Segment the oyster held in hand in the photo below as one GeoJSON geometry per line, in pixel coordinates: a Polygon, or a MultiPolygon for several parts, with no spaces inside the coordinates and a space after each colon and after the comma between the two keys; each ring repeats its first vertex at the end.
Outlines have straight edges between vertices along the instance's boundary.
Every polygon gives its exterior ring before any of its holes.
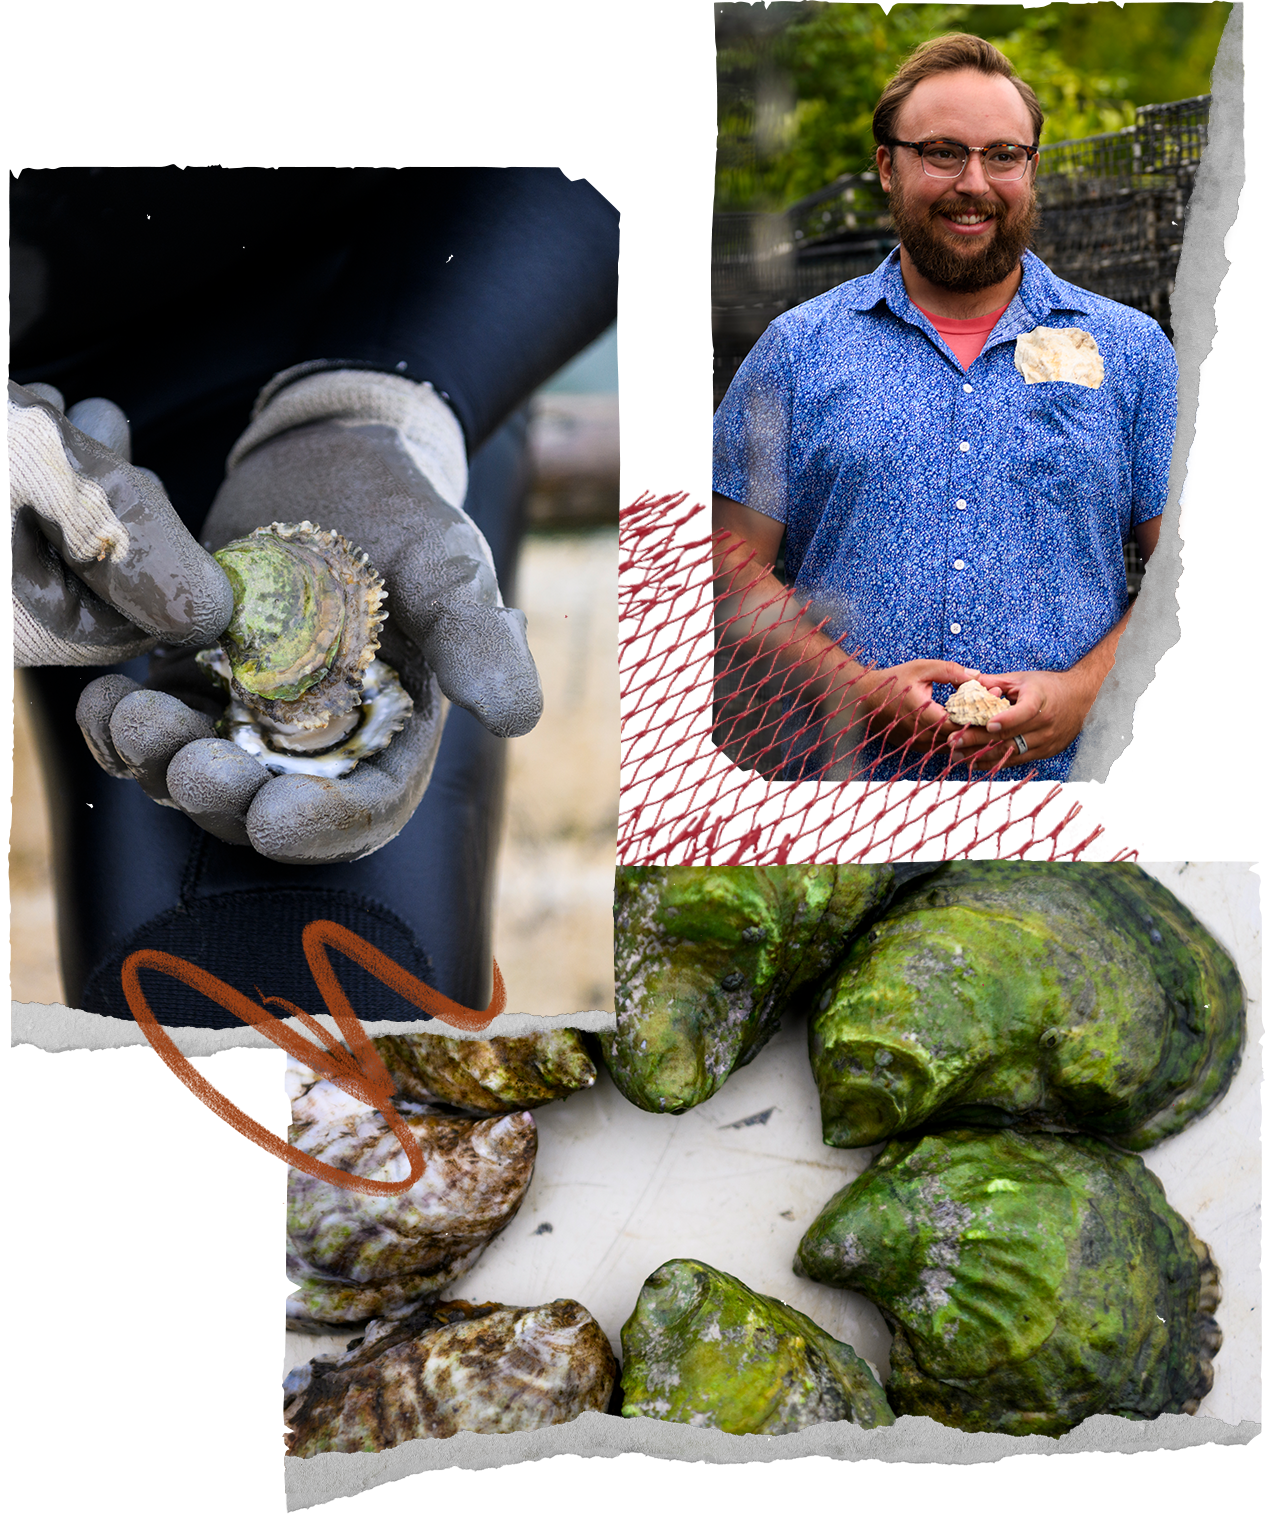
{"type": "Polygon", "coordinates": [[[868,1171],[829,1201],[800,1244],[794,1269],[816,1280],[860,1292],[878,1305],[894,1329],[888,1397],[896,1414],[925,1415],[963,1430],[1058,1436],[1095,1413],[1147,1420],[1163,1413],[1193,1413],[1213,1383],[1211,1361],[1222,1341],[1213,1312],[1220,1298],[1217,1270],[1205,1246],[1170,1206],[1160,1183],[1140,1161],[1090,1137],[963,1130],[889,1143],[868,1171]]]}
{"type": "Polygon", "coordinates": [[[979,680],[973,679],[959,686],[945,706],[948,718],[954,723],[964,726],[985,726],[1010,708],[1011,703],[1003,697],[993,695],[979,680]]]}
{"type": "Polygon", "coordinates": [[[534,1308],[454,1302],[423,1309],[404,1321],[375,1321],[342,1357],[314,1360],[292,1372],[284,1384],[286,1421],[292,1426],[287,1452],[301,1458],[324,1452],[377,1452],[416,1438],[446,1438],[464,1430],[481,1433],[522,1432],[570,1421],[584,1412],[606,1410],[618,1369],[606,1336],[585,1308],[573,1300],[559,1300],[534,1308]]]}
{"type": "Polygon", "coordinates": [[[651,1417],[735,1433],[783,1434],[824,1422],[850,1420],[867,1429],[895,1422],[886,1397],[864,1361],[804,1315],[776,1299],[755,1293],[734,1277],[692,1259],[668,1261],[648,1278],[623,1332],[623,1415],[651,1417]]]}
{"type": "Polygon", "coordinates": [[[392,670],[375,658],[386,597],[381,579],[362,554],[337,532],[323,531],[307,521],[296,524],[272,523],[226,545],[213,555],[227,573],[234,595],[234,614],[219,646],[198,656],[201,664],[227,687],[231,702],[224,721],[225,734],[272,770],[338,776],[351,770],[359,759],[384,748],[403,726],[414,705],[392,670]]]}
{"type": "Polygon", "coordinates": [[[1244,1032],[1244,992],[1232,960],[1169,890],[1132,864],[954,863],[908,885],[836,969],[810,1022],[810,1046],[826,1143],[849,1148],[935,1123],[1033,1124],[1104,1134],[1123,1147],[1141,1150],[1186,1127],[1221,1099],[1238,1067],[1244,1032]]]}
{"type": "MultiPolygon", "coordinates": [[[[475,1264],[489,1242],[516,1214],[532,1177],[537,1141],[534,1119],[528,1111],[477,1121],[462,1117],[401,1109],[426,1161],[423,1174],[411,1189],[391,1195],[370,1195],[349,1191],[293,1168],[288,1172],[288,1274],[300,1289],[288,1299],[288,1327],[325,1333],[328,1325],[407,1315],[417,1304],[431,1299],[475,1264]]],[[[306,1089],[294,1105],[298,1121],[289,1132],[295,1146],[345,1171],[373,1178],[400,1181],[410,1169],[400,1143],[380,1113],[361,1105],[324,1080],[306,1089]]]]}
{"type": "Polygon", "coordinates": [[[864,918],[886,901],[896,882],[892,866],[799,865],[762,867],[631,867],[618,869],[615,886],[616,1032],[601,1038],[605,1062],[624,1097],[647,1111],[681,1113],[712,1096],[734,1070],[748,1063],[779,1028],[782,1016],[798,995],[835,962],[864,918]]]}
{"type": "Polygon", "coordinates": [[[372,1040],[402,1096],[412,1101],[434,1101],[481,1113],[501,1113],[539,1106],[595,1084],[596,1070],[576,1029],[556,1029],[522,1037],[498,1037],[491,1039],[461,1039],[432,1034],[389,1035],[372,1040]]]}

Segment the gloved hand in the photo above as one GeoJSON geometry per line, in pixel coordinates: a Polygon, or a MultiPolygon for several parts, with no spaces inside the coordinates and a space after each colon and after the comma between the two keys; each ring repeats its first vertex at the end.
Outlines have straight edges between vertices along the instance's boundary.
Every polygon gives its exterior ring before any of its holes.
{"type": "Polygon", "coordinates": [[[468,474],[462,434],[454,415],[430,386],[390,375],[304,366],[277,377],[258,399],[253,421],[230,455],[228,474],[204,526],[204,545],[214,550],[268,523],[306,521],[341,533],[365,553],[386,584],[388,618],[381,631],[379,657],[392,667],[415,702],[414,712],[386,750],[362,760],[351,774],[336,780],[304,775],[272,776],[243,749],[200,732],[211,688],[191,658],[154,658],[149,690],[126,686],[115,676],[93,683],[83,693],[77,715],[90,747],[106,769],[136,777],[154,798],[175,804],[214,835],[285,863],[342,862],[367,855],[395,837],[415,810],[430,777],[449,697],[471,711],[497,736],[516,736],[531,730],[541,713],[541,692],[521,613],[502,605],[488,544],[462,508],[468,474]]]}
{"type": "Polygon", "coordinates": [[[8,459],[10,472],[15,660],[19,666],[112,664],[142,654],[161,638],[178,646],[202,646],[215,641],[229,621],[233,594],[223,570],[188,534],[153,473],[131,466],[129,426],[123,412],[107,400],[84,400],[63,415],[62,396],[50,386],[22,387],[10,382],[8,392],[8,459]]]}

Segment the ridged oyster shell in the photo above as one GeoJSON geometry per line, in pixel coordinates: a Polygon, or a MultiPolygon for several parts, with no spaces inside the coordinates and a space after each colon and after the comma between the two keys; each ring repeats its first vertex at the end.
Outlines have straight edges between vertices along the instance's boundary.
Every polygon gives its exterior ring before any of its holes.
{"type": "Polygon", "coordinates": [[[1010,708],[1011,703],[1003,697],[993,695],[975,678],[959,686],[946,704],[945,710],[950,720],[959,726],[984,726],[1010,708]]]}
{"type": "Polygon", "coordinates": [[[287,1451],[294,1456],[381,1451],[415,1438],[446,1438],[464,1430],[480,1433],[522,1432],[567,1422],[590,1410],[606,1410],[618,1369],[606,1336],[587,1310],[575,1301],[564,1299],[533,1308],[459,1302],[435,1304],[403,1321],[376,1321],[341,1357],[315,1359],[291,1372],[284,1385],[284,1415],[292,1430],[287,1451]]]}
{"type": "Polygon", "coordinates": [[[616,1084],[629,1101],[649,1111],[681,1113],[712,1096],[734,1070],[749,1062],[773,1034],[796,996],[835,962],[852,932],[890,896],[896,877],[891,865],[795,865],[763,867],[628,867],[617,870],[615,896],[616,1033],[600,1037],[605,1062],[616,1084]]]}
{"type": "Polygon", "coordinates": [[[276,773],[312,773],[334,778],[353,770],[358,760],[387,746],[412,711],[413,703],[392,670],[376,657],[386,598],[382,581],[364,554],[341,535],[306,522],[272,523],[224,546],[214,555],[228,576],[234,593],[234,614],[219,646],[199,654],[199,663],[228,689],[230,704],[222,724],[224,734],[276,773]]]}
{"type": "Polygon", "coordinates": [[[1220,1299],[1218,1273],[1207,1248],[1169,1205],[1159,1180],[1136,1158],[1089,1137],[958,1130],[889,1144],[865,1173],[829,1201],[800,1244],[795,1271],[829,1285],[859,1291],[880,1307],[894,1331],[888,1397],[896,1414],[925,1415],[963,1430],[1058,1436],[1095,1413],[1149,1420],[1163,1413],[1193,1413],[1212,1385],[1212,1360],[1222,1341],[1213,1313],[1220,1299]]]}
{"type": "Polygon", "coordinates": [[[471,1111],[492,1114],[536,1107],[594,1085],[597,1072],[576,1029],[557,1029],[518,1038],[463,1039],[431,1034],[389,1035],[372,1040],[403,1098],[414,1101],[437,1102],[471,1111]]]}
{"type": "MultiPolygon", "coordinates": [[[[392,1195],[368,1195],[341,1188],[292,1167],[288,1173],[287,1272],[299,1289],[288,1299],[288,1326],[302,1331],[329,1332],[327,1325],[363,1322],[374,1317],[401,1317],[433,1298],[475,1264],[490,1241],[516,1214],[532,1177],[538,1137],[532,1114],[523,1111],[479,1121],[456,1115],[398,1107],[424,1153],[425,1172],[410,1190],[392,1195]]],[[[310,1083],[294,1099],[290,1143],[342,1170],[371,1178],[400,1181],[410,1169],[401,1145],[382,1116],[326,1081],[310,1083]]]]}
{"type": "Polygon", "coordinates": [[[784,1434],[824,1422],[849,1420],[869,1429],[895,1421],[882,1389],[864,1361],[803,1314],[776,1299],[756,1293],[734,1277],[695,1260],[681,1259],[666,1262],[645,1281],[633,1313],[623,1328],[622,1415],[650,1417],[735,1433],[784,1434]]]}
{"type": "Polygon", "coordinates": [[[909,1130],[963,1122],[1044,1126],[1102,1134],[1126,1149],[1143,1149],[1185,1128],[1220,1100],[1239,1065],[1245,1029],[1244,988],[1227,953],[1169,890],[1132,864],[1002,862],[952,862],[903,888],[870,930],[852,945],[828,979],[808,1027],[825,1142],[844,1147],[873,1144],[909,1130]]]}

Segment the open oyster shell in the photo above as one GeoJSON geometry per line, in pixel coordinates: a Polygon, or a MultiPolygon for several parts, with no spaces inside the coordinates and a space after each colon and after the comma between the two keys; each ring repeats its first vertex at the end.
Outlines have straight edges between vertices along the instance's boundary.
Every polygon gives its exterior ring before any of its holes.
{"type": "MultiPolygon", "coordinates": [[[[401,1317],[438,1295],[476,1262],[492,1238],[513,1218],[533,1176],[537,1137],[533,1116],[525,1111],[478,1121],[454,1115],[400,1109],[426,1159],[423,1176],[405,1193],[375,1196],[350,1191],[293,1168],[288,1172],[287,1273],[299,1289],[288,1299],[288,1326],[301,1331],[329,1332],[328,1325],[361,1322],[374,1317],[401,1317]]],[[[409,1172],[408,1160],[384,1118],[324,1080],[306,1087],[294,1101],[290,1143],[340,1169],[370,1178],[400,1180],[409,1172]]]]}
{"type": "Polygon", "coordinates": [[[593,1085],[597,1074],[579,1033],[573,1029],[558,1029],[522,1037],[481,1040],[452,1038],[431,1034],[389,1035],[372,1040],[402,1096],[413,1101],[437,1102],[481,1113],[500,1113],[536,1107],[593,1085]]]}
{"type": "Polygon", "coordinates": [[[682,1259],[665,1263],[645,1281],[633,1313],[623,1329],[622,1414],[717,1428],[730,1433],[783,1434],[824,1422],[849,1420],[869,1429],[896,1421],[882,1390],[865,1362],[806,1316],[774,1298],[757,1294],[732,1276],[694,1260],[682,1259]]]}
{"type": "Polygon", "coordinates": [[[1193,1413],[1212,1385],[1212,1360],[1222,1341],[1213,1313],[1220,1299],[1218,1273],[1207,1248],[1169,1205],[1160,1183],[1140,1160],[1087,1136],[958,1130],[889,1144],[865,1173],[829,1201],[800,1244],[795,1271],[827,1284],[859,1291],[879,1306],[894,1330],[888,1398],[897,1414],[925,1415],[963,1430],[1058,1436],[1095,1413],[1147,1420],[1163,1413],[1193,1413]]]}
{"type": "Polygon", "coordinates": [[[363,554],[339,534],[304,523],[272,523],[224,546],[214,556],[225,571],[234,593],[234,614],[219,646],[199,654],[199,663],[226,687],[231,701],[222,725],[225,734],[276,773],[314,773],[333,778],[349,772],[359,759],[384,748],[404,725],[414,704],[391,669],[375,658],[386,598],[382,581],[363,554]]]}
{"type": "Polygon", "coordinates": [[[794,865],[765,867],[631,867],[618,869],[615,886],[616,1033],[601,1036],[604,1059],[618,1087],[631,1103],[650,1111],[681,1113],[712,1096],[734,1070],[748,1063],[774,1033],[795,997],[834,963],[861,922],[888,899],[897,878],[891,865],[794,865]]]}
{"type": "Polygon", "coordinates": [[[605,1411],[616,1379],[617,1365],[604,1332],[581,1304],[564,1299],[533,1308],[451,1302],[424,1309],[403,1321],[377,1321],[340,1357],[315,1359],[293,1371],[284,1384],[286,1421],[292,1426],[287,1452],[301,1458],[325,1452],[378,1452],[415,1438],[447,1438],[459,1432],[500,1433],[527,1431],[573,1420],[587,1410],[605,1411]]]}
{"type": "Polygon", "coordinates": [[[1170,891],[1132,864],[954,863],[906,886],[834,970],[810,1022],[810,1048],[826,1143],[846,1147],[874,1144],[902,1132],[941,1123],[1025,1124],[1099,1133],[1130,1149],[1143,1149],[1186,1127],[1220,1100],[1239,1064],[1245,1024],[1243,987],[1231,959],[1170,891]]]}

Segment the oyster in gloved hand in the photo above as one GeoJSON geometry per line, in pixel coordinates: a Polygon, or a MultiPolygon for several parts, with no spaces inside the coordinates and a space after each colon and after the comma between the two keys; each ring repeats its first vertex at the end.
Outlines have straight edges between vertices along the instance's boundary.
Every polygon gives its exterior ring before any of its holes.
{"type": "Polygon", "coordinates": [[[844,1147],[874,1144],[906,1130],[964,1122],[1000,1126],[1019,1122],[1103,1134],[1124,1148],[1143,1149],[1186,1127],[1222,1098],[1239,1063],[1245,1025],[1243,988],[1232,960],[1169,890],[1132,864],[954,863],[906,887],[837,967],[810,1022],[810,1048],[826,1143],[844,1147]]]}
{"type": "MultiPolygon", "coordinates": [[[[300,1288],[287,1300],[288,1326],[301,1331],[329,1332],[329,1325],[363,1322],[373,1317],[400,1317],[433,1298],[471,1267],[518,1210],[532,1176],[538,1138],[532,1114],[522,1112],[481,1120],[399,1107],[418,1143],[426,1165],[420,1179],[406,1192],[371,1196],[347,1190],[294,1168],[289,1169],[287,1221],[288,1275],[300,1288]]],[[[326,1081],[303,1084],[293,1101],[292,1145],[342,1170],[376,1179],[401,1180],[410,1167],[400,1144],[383,1117],[326,1081]]]]}
{"type": "Polygon", "coordinates": [[[1161,1185],[1139,1159],[1085,1136],[963,1130],[890,1143],[866,1173],[831,1199],[802,1240],[794,1266],[799,1275],[862,1293],[880,1307],[894,1331],[888,1397],[896,1414],[924,1415],[967,1431],[1060,1435],[1094,1413],[1149,1420],[1163,1413],[1193,1413],[1213,1383],[1211,1362],[1222,1341],[1213,1312],[1219,1301],[1218,1273],[1207,1248],[1168,1203],[1161,1185]]]}
{"type": "Polygon", "coordinates": [[[869,1429],[896,1421],[881,1387],[863,1360],[804,1315],[776,1299],[755,1293],[734,1277],[691,1259],[668,1261],[649,1277],[623,1330],[622,1413],[720,1429],[729,1433],[783,1434],[824,1422],[849,1420],[869,1429]]]}
{"type": "Polygon", "coordinates": [[[218,729],[275,774],[306,773],[335,778],[353,771],[359,759],[386,748],[411,714],[413,703],[390,668],[375,658],[386,597],[381,580],[364,555],[338,533],[321,530],[306,520],[298,524],[272,523],[226,545],[213,555],[229,578],[234,595],[234,614],[219,646],[200,653],[199,662],[225,686],[231,701],[218,729]]]}
{"type": "Polygon", "coordinates": [[[631,1103],[650,1111],[681,1113],[714,1095],[733,1071],[749,1062],[773,1035],[798,995],[835,963],[864,919],[888,899],[896,879],[892,865],[792,865],[763,867],[634,867],[618,869],[615,886],[616,1033],[601,1036],[604,1059],[617,1086],[631,1103]]]}
{"type": "Polygon", "coordinates": [[[481,1433],[523,1432],[570,1421],[584,1412],[606,1410],[618,1369],[606,1336],[587,1310],[573,1300],[559,1300],[533,1309],[451,1301],[422,1309],[404,1321],[374,1321],[341,1357],[315,1359],[293,1370],[284,1384],[284,1416],[292,1429],[287,1452],[301,1458],[324,1452],[377,1452],[416,1438],[446,1438],[464,1430],[481,1433]]]}
{"type": "Polygon", "coordinates": [[[480,1113],[501,1113],[536,1107],[595,1084],[596,1070],[576,1029],[558,1029],[519,1037],[467,1039],[417,1033],[379,1037],[372,1040],[402,1096],[412,1101],[437,1102],[480,1113]]]}

